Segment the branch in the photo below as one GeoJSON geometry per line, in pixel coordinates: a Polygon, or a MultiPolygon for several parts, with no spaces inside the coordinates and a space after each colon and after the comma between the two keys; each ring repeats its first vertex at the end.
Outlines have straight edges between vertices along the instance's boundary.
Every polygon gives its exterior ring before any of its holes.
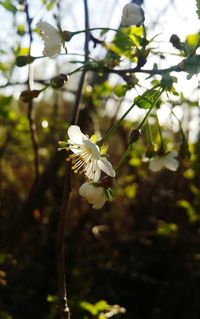
{"type": "MultiPolygon", "coordinates": [[[[27,116],[29,121],[30,133],[33,148],[34,156],[34,160],[35,176],[34,180],[33,187],[35,186],[38,180],[39,176],[39,165],[38,146],[38,139],[36,130],[36,126],[34,117],[33,108],[33,101],[28,102],[28,109],[27,116]]],[[[26,2],[25,7],[26,18],[28,27],[29,39],[29,56],[31,52],[31,47],[33,39],[31,24],[32,21],[30,17],[29,12],[28,2],[26,2]]],[[[28,75],[27,84],[29,92],[31,90],[32,78],[32,68],[30,64],[29,63],[28,70],[28,75]]]]}
{"type": "MultiPolygon", "coordinates": [[[[59,219],[58,231],[57,240],[57,266],[58,288],[58,311],[61,319],[70,319],[70,310],[68,306],[67,294],[65,272],[65,249],[64,245],[65,229],[65,224],[66,216],[68,209],[69,200],[71,191],[71,173],[70,168],[68,165],[67,167],[65,185],[62,206],[59,219]]],[[[87,70],[85,69],[82,73],[80,79],[76,97],[72,112],[72,116],[71,119],[70,124],[75,124],[78,122],[80,101],[81,101],[83,87],[86,74],[87,70]]],[[[85,62],[87,62],[89,58],[89,31],[87,31],[89,28],[89,20],[88,7],[87,0],[82,0],[84,1],[85,23],[85,30],[86,28],[85,37],[85,43],[84,47],[85,51],[85,62]]]]}

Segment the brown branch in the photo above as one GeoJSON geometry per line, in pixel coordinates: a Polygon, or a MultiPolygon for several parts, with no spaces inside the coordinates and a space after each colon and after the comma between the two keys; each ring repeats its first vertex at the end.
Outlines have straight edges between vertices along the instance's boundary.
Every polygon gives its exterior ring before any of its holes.
{"type": "MultiPolygon", "coordinates": [[[[27,115],[29,123],[30,133],[32,144],[34,156],[34,163],[35,175],[33,185],[32,187],[35,187],[39,177],[39,165],[38,146],[38,140],[34,115],[33,110],[33,101],[28,102],[28,110],[27,115]]],[[[29,56],[31,52],[31,47],[33,39],[31,24],[32,21],[30,17],[29,12],[28,2],[26,2],[25,5],[25,10],[29,36],[29,54],[28,52],[29,56]]],[[[28,70],[28,76],[27,83],[28,89],[30,92],[31,88],[32,76],[31,72],[32,72],[31,66],[29,63],[28,70]]]]}
{"type": "MultiPolygon", "coordinates": [[[[62,206],[60,213],[58,229],[57,242],[57,269],[58,291],[58,310],[60,319],[70,319],[70,310],[68,305],[65,272],[65,245],[64,241],[65,235],[65,222],[69,204],[69,200],[71,191],[71,172],[69,166],[67,168],[64,192],[62,206]]],[[[81,100],[83,87],[86,74],[87,70],[84,70],[81,75],[78,88],[76,97],[72,112],[72,116],[71,119],[70,124],[77,124],[79,115],[79,108],[81,100]]],[[[85,23],[85,30],[86,28],[85,37],[85,43],[84,47],[85,51],[85,62],[87,62],[89,57],[89,31],[87,31],[89,28],[89,17],[87,0],[82,0],[84,1],[85,23]]]]}

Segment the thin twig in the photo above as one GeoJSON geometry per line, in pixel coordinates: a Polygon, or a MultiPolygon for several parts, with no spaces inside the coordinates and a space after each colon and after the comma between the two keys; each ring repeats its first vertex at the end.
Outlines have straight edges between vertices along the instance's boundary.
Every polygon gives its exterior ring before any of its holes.
{"type": "MultiPolygon", "coordinates": [[[[38,139],[36,130],[36,126],[34,117],[33,108],[33,101],[28,102],[28,109],[27,116],[29,121],[30,133],[33,148],[34,156],[34,162],[35,176],[33,186],[37,183],[39,176],[39,165],[38,146],[38,139]]],[[[29,39],[29,56],[31,53],[31,47],[33,39],[33,36],[31,27],[31,23],[32,21],[29,14],[29,9],[28,2],[26,2],[25,7],[26,18],[28,27],[29,39]]],[[[29,63],[28,70],[28,75],[27,84],[29,92],[31,90],[32,82],[32,67],[29,63]]]]}
{"type": "MultiPolygon", "coordinates": [[[[62,206],[59,219],[58,231],[57,240],[57,266],[58,288],[58,310],[60,319],[70,319],[70,310],[68,304],[66,283],[65,272],[65,247],[64,243],[65,233],[65,222],[69,204],[69,200],[71,192],[71,172],[69,166],[67,166],[66,173],[65,187],[64,192],[62,206]]],[[[83,87],[86,74],[88,70],[83,70],[80,79],[76,97],[72,111],[72,115],[70,125],[78,123],[80,101],[81,101],[83,87]]],[[[89,57],[89,33],[87,30],[85,33],[85,62],[87,62],[89,57]]],[[[85,30],[89,29],[89,18],[87,0],[82,0],[84,1],[85,23],[85,30]]]]}

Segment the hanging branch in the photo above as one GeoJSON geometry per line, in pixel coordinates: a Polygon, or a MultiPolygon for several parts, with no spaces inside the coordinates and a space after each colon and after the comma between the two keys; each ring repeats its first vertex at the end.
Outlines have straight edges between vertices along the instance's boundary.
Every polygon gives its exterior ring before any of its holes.
{"type": "MultiPolygon", "coordinates": [[[[28,102],[28,109],[27,116],[29,121],[30,133],[32,144],[34,155],[34,159],[35,177],[33,187],[35,186],[38,180],[39,176],[39,165],[38,146],[38,139],[36,130],[36,126],[34,117],[33,108],[33,101],[28,102]]],[[[26,2],[25,5],[25,10],[29,36],[29,56],[31,53],[31,47],[33,39],[31,24],[32,21],[29,14],[29,9],[28,2],[26,2]]],[[[32,68],[31,64],[29,64],[28,69],[28,73],[27,86],[29,91],[31,91],[32,81],[32,68]]]]}
{"type": "MultiPolygon", "coordinates": [[[[60,319],[70,319],[70,310],[68,304],[66,283],[65,272],[65,249],[64,245],[65,229],[65,222],[68,209],[69,200],[71,191],[71,173],[70,168],[68,165],[66,169],[65,185],[62,206],[60,213],[58,229],[57,242],[57,269],[58,291],[58,310],[60,319]]],[[[79,83],[76,97],[72,111],[72,115],[71,119],[70,124],[77,124],[79,115],[79,109],[85,77],[88,70],[83,70],[80,79],[79,83]]],[[[85,24],[85,30],[86,28],[85,37],[85,47],[84,45],[85,53],[85,62],[87,62],[89,58],[89,31],[87,31],[89,28],[89,20],[88,7],[87,0],[83,0],[84,2],[85,24]]]]}

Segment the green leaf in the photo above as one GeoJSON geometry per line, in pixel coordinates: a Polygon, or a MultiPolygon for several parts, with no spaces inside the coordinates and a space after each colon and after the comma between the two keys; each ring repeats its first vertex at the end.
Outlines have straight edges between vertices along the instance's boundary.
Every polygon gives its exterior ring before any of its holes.
{"type": "Polygon", "coordinates": [[[200,55],[197,55],[190,57],[186,59],[179,64],[183,71],[187,72],[188,74],[187,79],[190,79],[193,75],[197,74],[196,75],[200,72],[200,55]]]}
{"type": "Polygon", "coordinates": [[[17,10],[17,8],[10,2],[12,1],[6,0],[5,0],[1,3],[3,7],[14,14],[16,14],[17,10]]]}
{"type": "Polygon", "coordinates": [[[104,29],[100,32],[100,36],[102,36],[106,34],[109,30],[109,27],[108,29],[104,29]]]}
{"type": "Polygon", "coordinates": [[[98,312],[99,310],[99,312],[102,311],[106,310],[106,309],[108,305],[106,301],[105,300],[101,300],[99,301],[94,305],[98,312]]]}
{"type": "Polygon", "coordinates": [[[48,4],[46,6],[47,10],[50,11],[56,3],[58,1],[56,0],[50,0],[48,4]]]}
{"type": "Polygon", "coordinates": [[[83,300],[80,304],[81,307],[86,310],[94,316],[98,314],[98,311],[95,306],[88,302],[84,301],[83,300]]]}
{"type": "Polygon", "coordinates": [[[137,58],[136,53],[136,48],[147,45],[146,41],[142,36],[143,31],[142,27],[139,27],[133,26],[129,28],[120,28],[122,29],[118,32],[117,32],[112,43],[107,43],[106,45],[108,49],[109,49],[120,56],[125,56],[131,60],[131,61],[136,62],[137,58]]]}
{"type": "Polygon", "coordinates": [[[200,18],[200,0],[196,0],[197,12],[196,10],[199,20],[200,18]]]}
{"type": "Polygon", "coordinates": [[[138,107],[143,109],[147,109],[151,108],[160,94],[160,91],[151,89],[146,91],[144,91],[146,92],[142,95],[137,96],[134,101],[134,102],[138,107]]]}
{"type": "Polygon", "coordinates": [[[9,106],[12,101],[13,97],[14,96],[0,96],[0,116],[7,119],[9,117],[10,113],[10,111],[9,106]]]}

